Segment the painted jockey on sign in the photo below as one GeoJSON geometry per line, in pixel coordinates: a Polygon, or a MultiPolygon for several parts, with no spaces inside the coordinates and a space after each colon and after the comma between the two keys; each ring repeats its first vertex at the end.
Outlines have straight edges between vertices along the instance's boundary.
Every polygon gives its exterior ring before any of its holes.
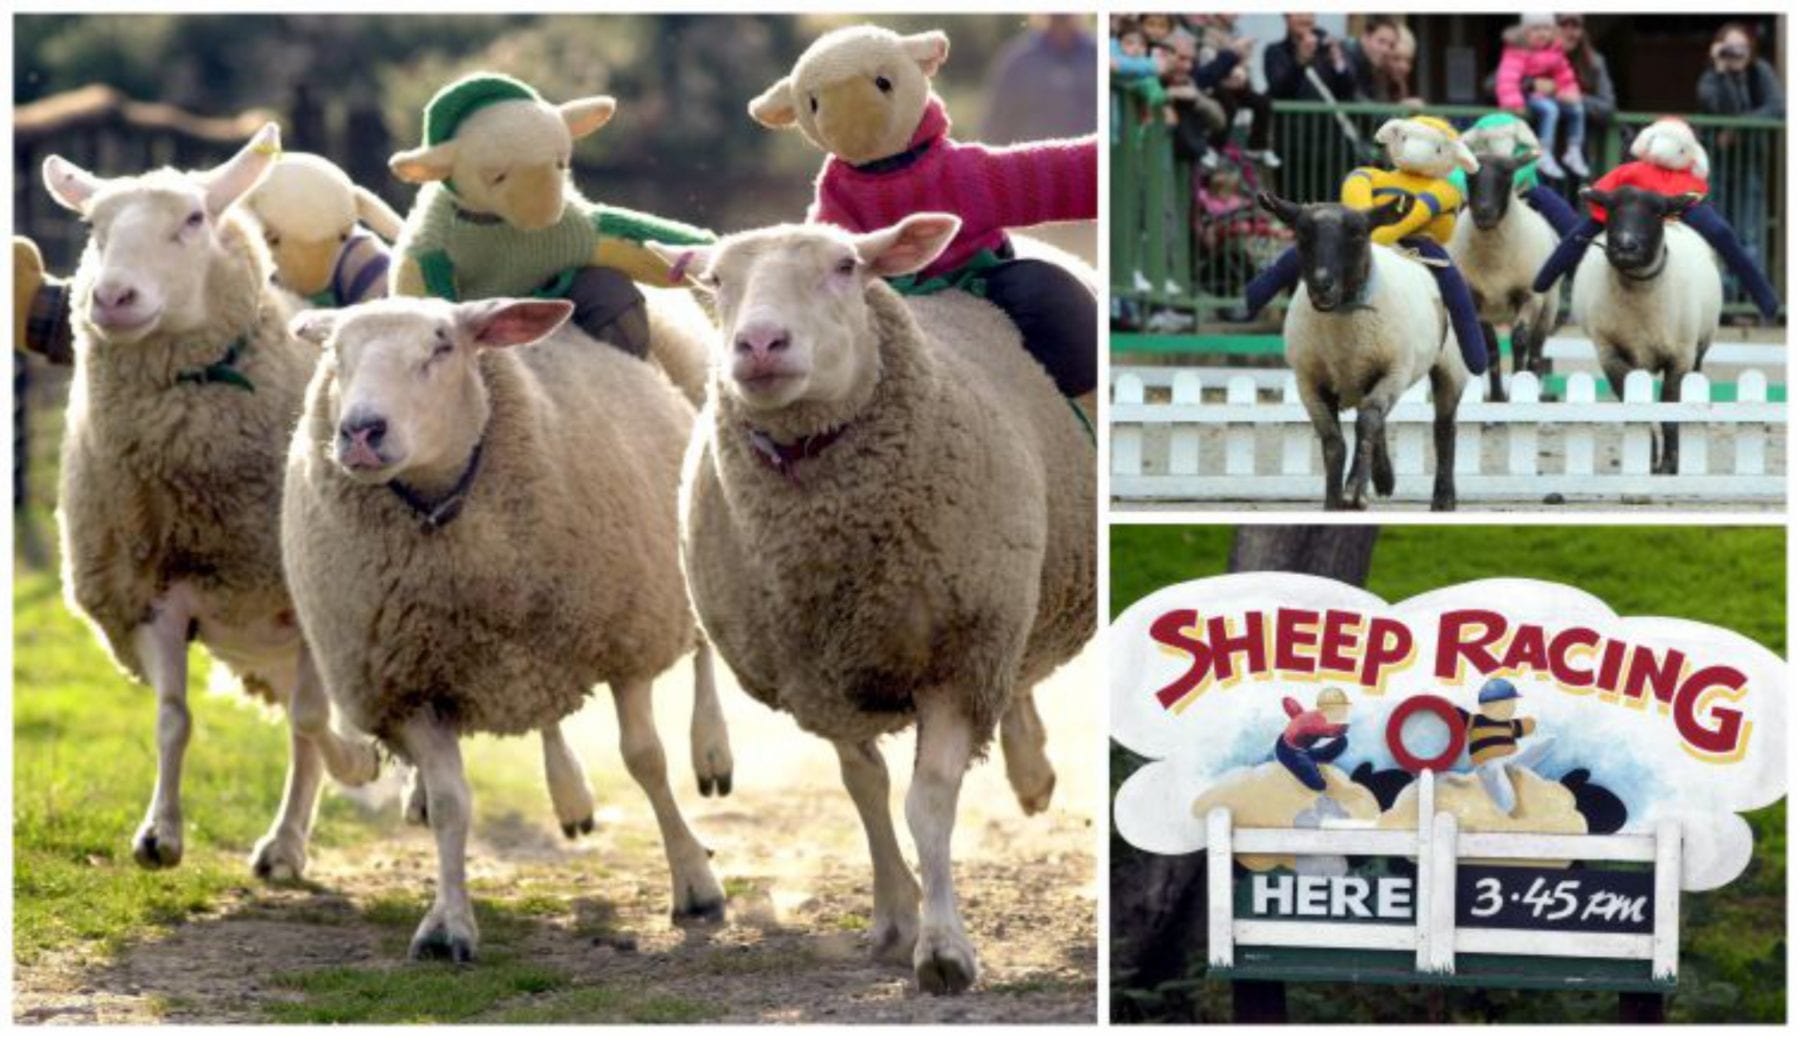
{"type": "Polygon", "coordinates": [[[1327,783],[1318,766],[1334,760],[1347,748],[1347,718],[1350,708],[1349,699],[1342,690],[1334,687],[1323,690],[1317,698],[1315,708],[1307,711],[1292,697],[1283,697],[1283,707],[1290,720],[1275,744],[1275,757],[1301,784],[1316,792],[1326,792],[1327,783]]]}
{"type": "Polygon", "coordinates": [[[1510,816],[1516,808],[1516,796],[1506,768],[1511,767],[1529,770],[1545,757],[1555,741],[1551,736],[1539,737],[1530,748],[1520,753],[1517,740],[1535,732],[1535,721],[1530,718],[1515,718],[1520,693],[1510,680],[1497,677],[1487,681],[1478,692],[1478,710],[1474,715],[1458,710],[1466,726],[1468,752],[1476,773],[1489,797],[1502,812],[1510,816]]]}

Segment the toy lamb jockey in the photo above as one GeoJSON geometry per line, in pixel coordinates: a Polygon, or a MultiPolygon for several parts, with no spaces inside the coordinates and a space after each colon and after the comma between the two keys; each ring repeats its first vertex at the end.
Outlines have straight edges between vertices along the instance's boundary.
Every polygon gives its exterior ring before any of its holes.
{"type": "Polygon", "coordinates": [[[1098,152],[1096,137],[1036,142],[1001,148],[954,141],[942,102],[932,93],[930,79],[948,58],[949,39],[937,30],[904,37],[874,25],[838,29],[812,43],[790,73],[749,104],[752,117],[770,128],[794,127],[829,155],[816,181],[816,197],[807,217],[860,233],[886,227],[915,212],[952,212],[963,219],[961,230],[937,260],[916,274],[889,280],[899,292],[917,295],[958,288],[986,298],[1006,313],[1020,329],[1026,349],[1049,371],[1064,396],[1079,397],[1093,390],[1097,381],[1096,300],[1094,290],[1065,268],[1049,261],[1016,257],[1006,230],[1054,221],[1091,220],[1097,216],[1098,152]]]}
{"type": "Polygon", "coordinates": [[[635,284],[668,285],[669,265],[643,246],[646,240],[681,246],[711,242],[714,235],[693,226],[586,200],[568,177],[574,140],[593,134],[609,121],[616,107],[613,98],[598,95],[552,106],[522,81],[494,73],[477,73],[445,86],[425,106],[422,147],[393,155],[389,166],[400,179],[422,185],[396,249],[400,256],[394,291],[404,295],[429,295],[457,301],[504,296],[566,298],[576,306],[571,322],[593,337],[643,358],[650,348],[650,327],[644,296],[635,284]]]}
{"type": "Polygon", "coordinates": [[[1517,740],[1532,734],[1536,727],[1533,718],[1515,718],[1520,693],[1511,681],[1497,677],[1487,681],[1478,692],[1478,711],[1473,714],[1458,710],[1466,726],[1468,755],[1485,790],[1499,810],[1510,816],[1516,809],[1516,795],[1506,768],[1532,769],[1548,752],[1556,740],[1542,736],[1527,750],[1519,752],[1517,740]]]}
{"type": "MultiPolygon", "coordinates": [[[[243,207],[256,218],[274,260],[275,283],[314,306],[335,308],[387,295],[388,289],[389,243],[400,233],[401,218],[376,195],[356,184],[337,166],[318,155],[283,151],[264,180],[246,199],[243,207]]],[[[14,237],[15,344],[59,364],[72,364],[68,281],[46,272],[40,251],[28,238],[14,237]]]]}
{"type": "MultiPolygon", "coordinates": [[[[1470,291],[1445,250],[1463,202],[1463,193],[1447,179],[1458,167],[1468,174],[1479,168],[1476,158],[1449,124],[1432,116],[1388,120],[1375,134],[1395,168],[1360,167],[1346,176],[1340,188],[1341,203],[1363,211],[1397,196],[1407,201],[1401,221],[1372,230],[1370,239],[1376,245],[1396,245],[1415,251],[1434,275],[1468,370],[1473,374],[1485,373],[1488,363],[1487,346],[1470,291]]],[[[1280,291],[1292,291],[1300,277],[1298,249],[1290,247],[1246,286],[1246,304],[1251,315],[1261,311],[1280,291]]]]}
{"type": "MultiPolygon", "coordinates": [[[[1527,204],[1550,224],[1559,237],[1566,236],[1578,223],[1579,217],[1559,193],[1540,183],[1537,162],[1542,150],[1536,134],[1525,120],[1509,112],[1499,112],[1482,117],[1461,134],[1461,139],[1479,159],[1487,155],[1523,161],[1514,174],[1513,189],[1527,204]]],[[[1467,174],[1457,168],[1448,178],[1458,191],[1467,196],[1467,174]]]]}
{"type": "Polygon", "coordinates": [[[1305,709],[1292,697],[1283,697],[1282,705],[1290,720],[1275,743],[1275,758],[1302,784],[1312,791],[1323,793],[1329,787],[1318,766],[1334,760],[1347,748],[1347,719],[1350,708],[1348,697],[1342,690],[1334,687],[1321,691],[1312,710],[1305,709]]]}
{"type": "Polygon", "coordinates": [[[1569,231],[1535,278],[1534,291],[1548,291],[1557,279],[1574,268],[1605,224],[1608,193],[1626,185],[1674,198],[1692,194],[1696,198],[1680,213],[1680,219],[1702,236],[1717,252],[1765,317],[1774,317],[1781,303],[1770,281],[1745,250],[1732,226],[1707,202],[1709,165],[1707,156],[1686,121],[1672,117],[1656,120],[1639,133],[1630,148],[1635,160],[1621,165],[1602,176],[1583,196],[1590,203],[1590,215],[1569,231]]]}

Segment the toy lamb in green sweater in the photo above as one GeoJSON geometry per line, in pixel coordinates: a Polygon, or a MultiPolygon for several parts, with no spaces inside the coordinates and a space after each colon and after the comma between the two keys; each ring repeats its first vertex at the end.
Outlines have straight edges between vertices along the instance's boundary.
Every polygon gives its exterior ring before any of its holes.
{"type": "Polygon", "coordinates": [[[576,307],[572,322],[592,336],[640,357],[649,353],[651,332],[644,296],[635,283],[667,286],[668,265],[643,246],[648,240],[679,246],[711,242],[713,234],[689,225],[586,200],[571,183],[568,173],[574,140],[595,133],[613,116],[615,101],[600,95],[552,105],[524,82],[497,73],[475,73],[440,89],[424,110],[424,145],[392,156],[389,166],[401,180],[423,185],[396,246],[395,294],[435,296],[455,301],[503,296],[567,297],[576,307]]]}

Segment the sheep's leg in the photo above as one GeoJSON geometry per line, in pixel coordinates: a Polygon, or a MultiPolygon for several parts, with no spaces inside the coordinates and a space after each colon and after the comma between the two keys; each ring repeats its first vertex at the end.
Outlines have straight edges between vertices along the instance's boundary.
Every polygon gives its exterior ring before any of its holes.
{"type": "Polygon", "coordinates": [[[906,802],[906,815],[919,857],[924,891],[924,901],[920,932],[914,952],[914,971],[921,989],[933,994],[954,994],[964,991],[977,979],[978,969],[974,948],[966,936],[956,903],[951,857],[951,841],[961,783],[970,763],[975,734],[962,705],[946,694],[918,697],[918,742],[913,780],[906,802]]]}
{"type": "Polygon", "coordinates": [[[320,748],[289,717],[290,759],[285,792],[279,813],[270,831],[257,842],[249,859],[253,874],[260,879],[276,882],[289,882],[299,879],[304,872],[307,858],[307,847],[325,770],[320,748]]]}
{"type": "Polygon", "coordinates": [[[547,784],[560,827],[565,837],[572,840],[582,833],[591,833],[594,829],[594,801],[589,780],[580,762],[566,742],[558,724],[550,724],[540,730],[547,784]]]}
{"type": "MultiPolygon", "coordinates": [[[[1486,344],[1488,358],[1489,396],[1490,401],[1504,402],[1508,400],[1496,329],[1491,322],[1481,321],[1480,325],[1486,344]]],[[[1512,331],[1512,344],[1515,374],[1520,368],[1521,359],[1518,327],[1516,323],[1512,331]]]]}
{"type": "Polygon", "coordinates": [[[1435,511],[1454,511],[1456,504],[1455,480],[1456,414],[1461,394],[1460,387],[1441,365],[1430,372],[1434,410],[1433,434],[1434,438],[1434,482],[1431,509],[1435,511]]]}
{"type": "Polygon", "coordinates": [[[718,922],[724,918],[725,894],[712,872],[707,853],[687,825],[673,797],[668,783],[665,754],[654,725],[650,680],[642,679],[611,684],[620,726],[621,751],[630,774],[648,796],[658,824],[672,875],[673,891],[672,918],[678,923],[689,921],[718,922]]]}
{"type": "Polygon", "coordinates": [[[1003,718],[1001,728],[1001,743],[1009,782],[1022,808],[1027,815],[1033,815],[1047,809],[1056,783],[1056,775],[1045,751],[1047,736],[1030,688],[1016,693],[1003,718]]]}
{"type": "Polygon", "coordinates": [[[333,728],[330,700],[317,673],[309,648],[301,646],[295,684],[289,702],[289,723],[315,745],[327,770],[334,779],[347,786],[359,786],[374,780],[379,774],[379,755],[373,740],[347,737],[333,728]]]}
{"type": "Polygon", "coordinates": [[[1339,418],[1339,398],[1324,386],[1317,386],[1309,393],[1302,393],[1303,403],[1320,439],[1325,482],[1325,497],[1324,506],[1326,510],[1340,510],[1344,508],[1343,489],[1346,448],[1339,418]]]}
{"type": "Polygon", "coordinates": [[[414,716],[400,728],[400,742],[423,776],[428,793],[430,822],[437,847],[439,881],[432,907],[418,926],[408,951],[413,960],[446,959],[456,963],[473,961],[478,943],[477,926],[466,884],[466,844],[473,809],[456,731],[428,709],[414,716]]]}
{"type": "MultiPolygon", "coordinates": [[[[1679,450],[1679,424],[1674,422],[1663,422],[1662,427],[1662,448],[1656,470],[1660,474],[1676,474],[1678,468],[1679,450]]],[[[1674,403],[1680,400],[1680,384],[1686,373],[1685,369],[1675,365],[1664,368],[1660,400],[1665,403],[1674,403]]]]}
{"type": "Polygon", "coordinates": [[[702,796],[728,796],[732,789],[733,761],[727,728],[716,688],[713,650],[704,639],[700,639],[693,656],[695,692],[690,734],[692,762],[702,796]]]}
{"type": "Polygon", "coordinates": [[[839,758],[841,777],[855,805],[865,831],[874,871],[874,915],[870,933],[875,958],[910,964],[918,936],[920,889],[899,848],[889,805],[890,786],[886,763],[872,740],[853,743],[834,742],[839,758]]]}
{"type": "Polygon", "coordinates": [[[187,644],[192,615],[184,605],[164,597],[152,607],[152,618],[134,630],[133,639],[135,651],[156,693],[158,705],[156,730],[158,755],[157,781],[146,816],[134,838],[133,857],[144,868],[163,868],[178,865],[183,855],[183,830],[180,791],[184,756],[191,732],[191,719],[187,703],[187,644]]]}

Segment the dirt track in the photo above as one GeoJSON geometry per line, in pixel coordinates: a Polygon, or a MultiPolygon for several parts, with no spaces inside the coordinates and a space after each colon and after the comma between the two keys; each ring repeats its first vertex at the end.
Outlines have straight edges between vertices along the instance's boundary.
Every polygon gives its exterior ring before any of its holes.
{"type": "MultiPolygon", "coordinates": [[[[482,919],[485,967],[513,961],[539,965],[568,977],[555,993],[515,995],[475,1020],[550,1009],[587,986],[679,1000],[704,1019],[740,1021],[885,1021],[1091,1022],[1096,1018],[1095,828],[1099,768],[1100,668],[1093,648],[1038,692],[1060,781],[1052,809],[1033,819],[1021,815],[996,758],[976,768],[965,785],[955,844],[959,893],[984,972],[976,991],[959,999],[914,995],[909,970],[871,963],[862,931],[869,911],[867,850],[830,748],[728,686],[722,688],[737,762],[735,791],[724,801],[700,799],[687,766],[687,674],[677,670],[658,686],[658,713],[678,796],[732,898],[726,925],[685,932],[667,922],[667,873],[648,806],[618,760],[611,704],[598,700],[569,724],[570,739],[590,771],[601,806],[596,833],[570,845],[558,833],[537,777],[536,741],[478,742],[469,751],[477,818],[469,871],[477,900],[525,907],[482,919]]],[[[248,883],[203,916],[130,944],[110,963],[52,956],[15,974],[15,1018],[22,1023],[266,1022],[277,1003],[309,997],[293,977],[328,968],[404,969],[403,947],[436,875],[429,834],[397,823],[398,807],[388,803],[376,838],[315,849],[307,888],[277,890],[248,883]]],[[[886,743],[898,813],[912,753],[911,735],[886,743]]]]}

